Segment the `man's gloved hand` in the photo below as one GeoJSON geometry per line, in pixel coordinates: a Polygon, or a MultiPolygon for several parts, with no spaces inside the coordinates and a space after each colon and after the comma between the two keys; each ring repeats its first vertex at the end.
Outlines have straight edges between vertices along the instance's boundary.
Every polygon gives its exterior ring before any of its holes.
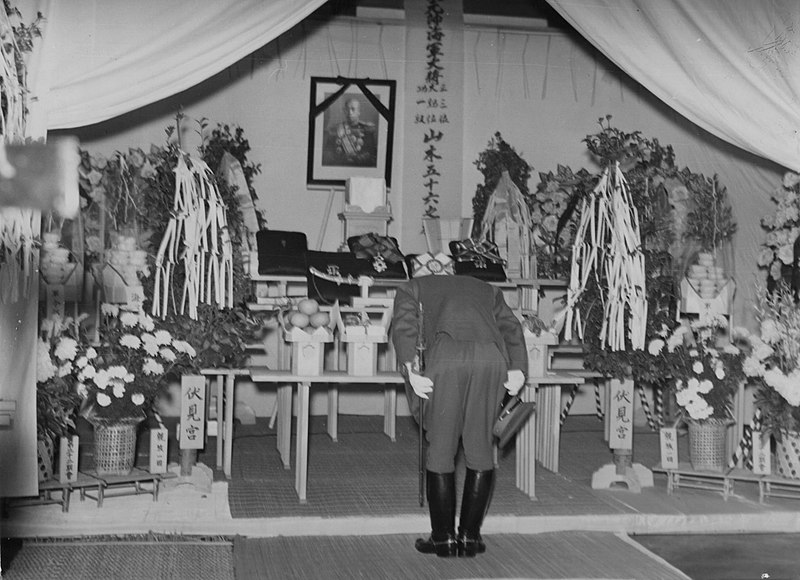
{"type": "Polygon", "coordinates": [[[409,382],[417,396],[423,399],[428,399],[428,393],[432,392],[433,388],[433,383],[431,379],[416,373],[412,370],[410,362],[405,364],[407,375],[409,382]]]}
{"type": "Polygon", "coordinates": [[[509,370],[507,374],[507,380],[503,385],[512,396],[516,396],[524,385],[525,383],[525,377],[523,371],[519,370],[509,370]]]}

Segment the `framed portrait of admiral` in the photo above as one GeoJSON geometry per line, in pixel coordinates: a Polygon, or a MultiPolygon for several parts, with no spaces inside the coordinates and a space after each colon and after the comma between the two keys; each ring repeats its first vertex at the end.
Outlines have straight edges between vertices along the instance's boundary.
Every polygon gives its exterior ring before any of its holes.
{"type": "Polygon", "coordinates": [[[309,185],[332,186],[343,186],[350,176],[381,177],[385,179],[387,187],[391,187],[391,168],[394,120],[396,81],[362,79],[311,77],[307,181],[309,185]]]}

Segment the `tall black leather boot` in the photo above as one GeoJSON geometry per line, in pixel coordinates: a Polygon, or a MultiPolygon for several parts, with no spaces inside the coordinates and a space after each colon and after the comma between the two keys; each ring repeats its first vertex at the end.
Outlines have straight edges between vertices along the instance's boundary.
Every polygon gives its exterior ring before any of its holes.
{"type": "Polygon", "coordinates": [[[494,470],[478,471],[467,468],[464,484],[457,541],[458,545],[458,556],[463,557],[473,557],[477,554],[485,552],[486,547],[480,535],[480,531],[489,503],[492,494],[494,481],[494,470]]]}
{"type": "Polygon", "coordinates": [[[432,531],[430,537],[426,540],[420,538],[416,540],[415,546],[417,550],[423,553],[434,553],[440,557],[451,557],[456,556],[458,552],[455,531],[455,508],[456,504],[455,491],[455,473],[438,473],[426,471],[427,493],[432,531]]]}

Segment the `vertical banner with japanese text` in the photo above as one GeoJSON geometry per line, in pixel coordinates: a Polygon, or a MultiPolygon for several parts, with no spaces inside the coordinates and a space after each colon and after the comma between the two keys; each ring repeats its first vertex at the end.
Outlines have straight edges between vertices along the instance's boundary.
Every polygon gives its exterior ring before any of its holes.
{"type": "Polygon", "coordinates": [[[458,0],[406,0],[405,5],[407,30],[406,53],[406,74],[404,92],[403,187],[404,229],[404,241],[420,236],[422,229],[422,218],[451,218],[462,217],[463,145],[463,72],[464,60],[462,3],[458,0]]]}
{"type": "Polygon", "coordinates": [[[609,419],[610,423],[609,444],[610,449],[631,450],[633,443],[633,406],[634,394],[633,381],[629,379],[622,381],[612,378],[610,382],[609,419]]]}
{"type": "Polygon", "coordinates": [[[200,449],[204,447],[205,425],[206,391],[205,376],[181,376],[181,412],[180,449],[200,449]]]}

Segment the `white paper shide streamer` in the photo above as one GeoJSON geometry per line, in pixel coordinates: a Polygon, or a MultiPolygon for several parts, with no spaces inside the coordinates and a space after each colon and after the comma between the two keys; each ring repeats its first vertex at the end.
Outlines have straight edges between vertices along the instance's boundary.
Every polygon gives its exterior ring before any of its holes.
{"type": "MultiPolygon", "coordinates": [[[[10,207],[2,207],[0,211],[0,303],[15,303],[28,296],[32,289],[33,278],[36,274],[34,237],[39,233],[39,213],[35,210],[10,207]]],[[[19,51],[13,32],[12,25],[5,10],[0,9],[0,87],[5,101],[0,113],[0,130],[2,134],[2,147],[8,144],[24,141],[26,129],[26,96],[24,70],[21,75],[16,66],[16,55],[19,51]]]]}
{"type": "Polygon", "coordinates": [[[153,316],[165,317],[168,311],[170,296],[175,301],[180,294],[180,304],[171,306],[180,314],[186,314],[194,320],[198,317],[198,305],[202,303],[209,304],[222,308],[233,306],[233,251],[228,229],[226,210],[212,173],[206,163],[183,152],[179,152],[177,165],[175,169],[175,194],[173,212],[156,257],[155,283],[152,311],[153,316]],[[173,278],[175,269],[181,267],[185,273],[185,281],[180,293],[173,291],[173,278]]]}
{"type": "Polygon", "coordinates": [[[577,305],[592,277],[603,281],[597,285],[604,310],[603,322],[600,334],[600,346],[615,351],[626,349],[626,334],[634,351],[644,349],[647,317],[646,285],[644,255],[642,251],[638,213],[632,201],[627,182],[617,162],[613,170],[606,169],[592,193],[582,201],[581,217],[573,247],[571,272],[566,305],[560,316],[566,316],[565,335],[566,340],[572,339],[573,327],[577,329],[578,337],[583,339],[583,329],[577,305]]]}

